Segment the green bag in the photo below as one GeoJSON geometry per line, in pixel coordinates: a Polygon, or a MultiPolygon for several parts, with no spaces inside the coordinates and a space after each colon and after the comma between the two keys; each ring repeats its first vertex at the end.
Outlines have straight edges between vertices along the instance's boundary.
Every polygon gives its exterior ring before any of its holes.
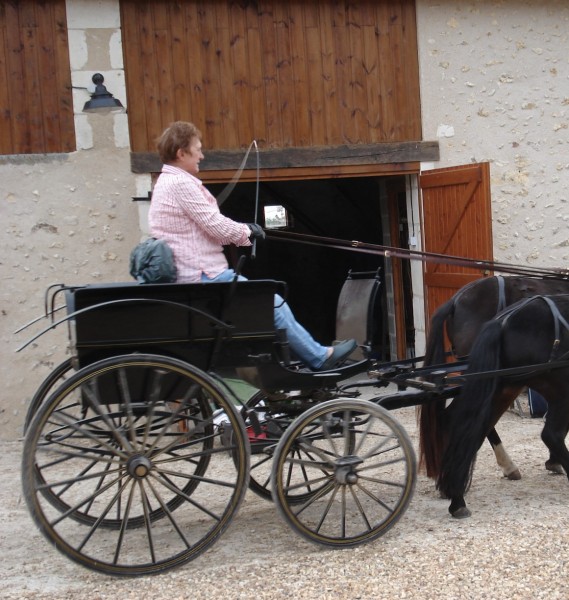
{"type": "Polygon", "coordinates": [[[152,238],[149,238],[136,246],[132,251],[130,257],[130,273],[139,283],[171,283],[176,281],[177,277],[177,271],[172,250],[164,240],[152,238]]]}

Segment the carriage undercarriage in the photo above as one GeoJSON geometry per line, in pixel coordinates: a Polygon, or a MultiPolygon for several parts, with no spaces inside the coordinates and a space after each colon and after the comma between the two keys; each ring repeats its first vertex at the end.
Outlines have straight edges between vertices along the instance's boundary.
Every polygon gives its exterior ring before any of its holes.
{"type": "Polygon", "coordinates": [[[23,487],[30,514],[46,538],[60,551],[85,567],[113,575],[140,575],[158,573],[193,560],[218,540],[235,516],[248,488],[273,503],[291,528],[310,541],[329,547],[347,548],[378,539],[402,517],[413,495],[417,470],[414,450],[408,435],[390,412],[394,409],[451,399],[459,393],[464,362],[422,369],[418,359],[382,365],[367,359],[327,372],[313,372],[289,360],[283,332],[274,331],[272,312],[274,292],[282,292],[282,283],[271,281],[251,281],[227,284],[120,284],[56,289],[51,300],[62,292],[66,297],[67,315],[47,329],[67,322],[73,356],[56,368],[37,390],[28,412],[22,466],[23,487]],[[226,381],[226,375],[253,371],[259,390],[245,401],[236,395],[226,381]],[[384,390],[366,401],[359,398],[362,388],[384,390]],[[392,394],[383,389],[390,385],[398,390],[392,394]],[[353,379],[363,373],[368,377],[362,381],[353,379]]]}

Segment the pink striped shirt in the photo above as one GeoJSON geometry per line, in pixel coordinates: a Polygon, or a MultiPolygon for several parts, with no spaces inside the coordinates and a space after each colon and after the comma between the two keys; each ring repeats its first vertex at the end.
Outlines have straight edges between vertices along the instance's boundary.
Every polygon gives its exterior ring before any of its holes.
{"type": "Polygon", "coordinates": [[[246,224],[236,222],[222,215],[215,199],[199,179],[179,168],[169,165],[164,165],[153,190],[149,214],[149,226],[152,237],[166,240],[173,252],[178,272],[178,282],[182,283],[200,281],[203,272],[209,277],[213,277],[229,267],[223,251],[222,245],[234,244],[238,246],[250,246],[249,236],[250,232],[246,224]]]}

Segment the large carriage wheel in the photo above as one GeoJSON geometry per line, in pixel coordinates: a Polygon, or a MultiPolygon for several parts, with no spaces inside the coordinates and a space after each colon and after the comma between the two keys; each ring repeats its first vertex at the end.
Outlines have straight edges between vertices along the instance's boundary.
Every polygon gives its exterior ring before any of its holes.
{"type": "MultiPolygon", "coordinates": [[[[191,405],[180,407],[180,400],[164,401],[156,417],[161,416],[165,419],[170,419],[172,412],[177,410],[171,425],[172,432],[188,431],[187,418],[200,419],[208,424],[203,426],[202,438],[202,452],[192,463],[194,467],[193,476],[183,488],[184,494],[190,495],[207,469],[214,438],[211,418],[213,413],[210,400],[205,394],[197,394],[191,405]]],[[[25,431],[42,404],[54,391],[68,379],[73,368],[69,359],[57,367],[41,384],[31,402],[26,419],[25,431]]],[[[102,519],[96,514],[92,514],[91,505],[88,504],[68,513],[70,518],[85,524],[92,524],[98,521],[100,527],[120,528],[123,524],[122,516],[115,517],[113,512],[102,519]]],[[[61,512],[67,512],[71,507],[67,501],[67,488],[46,485],[40,469],[36,469],[37,480],[36,485],[51,504],[61,512]]],[[[68,416],[73,414],[76,421],[84,418],[86,407],[85,402],[77,402],[66,407],[68,416]]],[[[169,510],[173,510],[186,500],[180,495],[174,492],[166,503],[169,510]]],[[[145,520],[145,514],[130,514],[128,522],[129,527],[143,526],[145,520]]],[[[149,518],[153,520],[166,515],[160,506],[148,513],[149,518]]],[[[99,461],[93,459],[84,470],[85,474],[96,466],[99,461]]],[[[98,483],[102,486],[109,475],[103,472],[98,483]]],[[[172,397],[172,393],[166,387],[163,393],[164,398],[172,397]]]]}
{"type": "MultiPolygon", "coordinates": [[[[46,377],[37,390],[29,405],[24,426],[24,433],[26,432],[33,418],[43,403],[57,388],[68,380],[74,371],[71,359],[67,359],[59,365],[46,377]]],[[[37,472],[38,480],[36,485],[41,488],[45,498],[63,513],[71,507],[65,502],[65,490],[54,490],[49,486],[45,486],[40,471],[37,472]]],[[[205,420],[210,418],[212,414],[211,404],[207,397],[197,398],[191,410],[195,415],[198,405],[201,413],[200,417],[205,420]]],[[[89,524],[95,522],[97,518],[89,514],[89,505],[86,511],[79,509],[70,513],[70,517],[80,522],[89,524]]],[[[195,462],[194,475],[200,476],[205,473],[209,460],[209,453],[205,452],[195,462]]],[[[111,517],[100,520],[100,526],[119,528],[122,524],[122,520],[111,517]]],[[[213,444],[213,423],[203,437],[204,450],[211,448],[213,444]]],[[[179,430],[187,427],[185,420],[188,409],[180,410],[176,418],[176,426],[179,430]]],[[[185,501],[181,496],[175,494],[166,504],[171,511],[185,501]]],[[[144,515],[136,516],[131,515],[129,519],[129,527],[136,527],[144,524],[144,515]]],[[[198,483],[198,479],[191,479],[187,484],[183,491],[189,495],[198,483]]],[[[179,402],[175,400],[164,405],[165,413],[178,406],[179,402]]],[[[150,513],[150,518],[154,519],[164,515],[163,509],[159,508],[150,513]]],[[[83,403],[78,403],[75,409],[79,419],[83,410],[83,403]]]]}
{"type": "Polygon", "coordinates": [[[24,424],[24,433],[26,432],[33,418],[43,403],[59,385],[63,384],[71,375],[74,370],[71,359],[67,359],[56,367],[44,380],[40,385],[34,395],[29,405],[24,424]]]}
{"type": "Polygon", "coordinates": [[[213,379],[203,372],[179,360],[151,355],[128,355],[103,360],[79,371],[55,391],[41,407],[28,428],[23,455],[22,474],[25,497],[34,520],[47,539],[73,560],[95,570],[116,575],[139,575],[159,572],[191,560],[208,548],[228,526],[246,491],[249,473],[249,450],[242,421],[231,402],[213,379]],[[223,409],[232,432],[232,459],[228,456],[223,427],[215,424],[210,404],[215,409],[223,409]]]}
{"type": "Polygon", "coordinates": [[[271,482],[273,498],[281,514],[292,527],[310,541],[330,546],[349,547],[370,541],[382,535],[402,516],[411,499],[416,479],[416,461],[411,442],[405,431],[386,410],[370,402],[340,399],[323,403],[310,409],[297,418],[286,431],[276,449],[271,482]],[[314,487],[319,487],[319,492],[311,494],[300,504],[294,496],[304,496],[314,487]],[[294,456],[292,448],[297,448],[300,452],[294,456]]]}

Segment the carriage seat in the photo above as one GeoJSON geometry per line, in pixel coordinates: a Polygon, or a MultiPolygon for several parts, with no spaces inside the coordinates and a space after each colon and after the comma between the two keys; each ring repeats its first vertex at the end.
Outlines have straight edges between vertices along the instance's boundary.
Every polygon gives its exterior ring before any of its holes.
{"type": "Polygon", "coordinates": [[[72,347],[79,366],[84,366],[104,357],[135,352],[147,352],[175,356],[205,370],[226,366],[249,365],[258,357],[271,357],[278,334],[274,327],[274,297],[275,293],[286,297],[286,283],[272,280],[250,280],[236,283],[140,284],[136,282],[88,285],[80,287],[67,287],[65,291],[68,314],[72,315],[69,328],[72,347]]]}
{"type": "Polygon", "coordinates": [[[385,350],[382,336],[384,331],[383,318],[380,268],[376,271],[356,272],[350,271],[341,289],[337,305],[336,316],[336,339],[356,339],[359,348],[351,355],[355,359],[372,358],[379,358],[384,359],[385,350]]]}

